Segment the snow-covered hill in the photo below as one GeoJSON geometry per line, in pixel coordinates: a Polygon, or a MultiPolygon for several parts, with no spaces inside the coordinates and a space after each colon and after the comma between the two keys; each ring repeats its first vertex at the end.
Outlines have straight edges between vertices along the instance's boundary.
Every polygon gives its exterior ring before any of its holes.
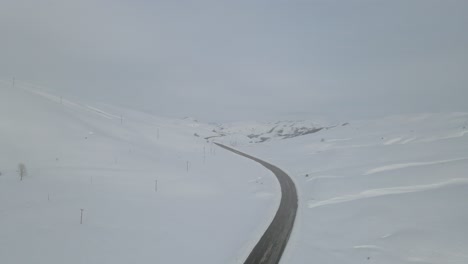
{"type": "Polygon", "coordinates": [[[103,104],[89,104],[58,96],[17,83],[23,89],[0,86],[0,264],[34,263],[206,263],[236,263],[247,255],[251,247],[261,235],[276,211],[280,194],[274,178],[263,168],[241,157],[217,149],[195,134],[209,134],[212,127],[187,119],[174,119],[157,117],[134,110],[103,104]],[[21,182],[16,170],[19,163],[25,163],[28,173],[21,182]],[[80,224],[80,209],[84,209],[83,224],[80,224]]]}
{"type": "Polygon", "coordinates": [[[468,221],[468,210],[466,204],[468,197],[468,113],[449,113],[445,114],[423,114],[388,117],[376,120],[354,121],[347,125],[309,135],[288,140],[240,146],[241,150],[261,157],[283,168],[294,178],[300,194],[300,213],[284,263],[406,263],[468,263],[468,232],[466,228],[468,221]]]}
{"type": "Polygon", "coordinates": [[[287,121],[265,122],[241,122],[221,124],[216,125],[211,132],[215,134],[203,137],[208,140],[215,139],[235,146],[250,143],[261,143],[269,141],[284,140],[315,133],[325,129],[326,131],[339,125],[332,125],[326,126],[317,124],[313,122],[303,120],[297,121],[285,120],[287,121]]]}
{"type": "Polygon", "coordinates": [[[242,263],[273,217],[280,198],[280,190],[275,178],[267,170],[248,160],[214,147],[213,141],[227,144],[279,166],[293,177],[299,191],[299,213],[282,263],[468,263],[468,213],[465,202],[468,198],[468,113],[447,113],[395,116],[378,119],[332,124],[309,121],[241,122],[226,124],[205,124],[193,118],[164,118],[135,110],[103,103],[88,103],[61,97],[20,82],[16,89],[0,84],[0,259],[0,263],[216,263],[242,263]],[[21,182],[16,171],[19,163],[26,164],[28,174],[21,182]],[[83,224],[80,224],[80,209],[84,209],[83,224]]]}

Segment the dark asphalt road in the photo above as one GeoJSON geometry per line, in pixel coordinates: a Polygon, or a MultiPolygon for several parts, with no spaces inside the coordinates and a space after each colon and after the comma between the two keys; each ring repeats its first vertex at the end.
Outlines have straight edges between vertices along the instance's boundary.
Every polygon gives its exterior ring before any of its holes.
{"type": "Polygon", "coordinates": [[[247,264],[275,264],[279,263],[284,250],[288,242],[294,223],[298,206],[298,201],[296,189],[294,184],[290,177],[287,174],[277,167],[264,161],[221,144],[215,143],[217,145],[230,151],[253,160],[259,163],[274,173],[280,183],[282,195],[280,205],[274,218],[269,226],[244,263],[247,264]]]}

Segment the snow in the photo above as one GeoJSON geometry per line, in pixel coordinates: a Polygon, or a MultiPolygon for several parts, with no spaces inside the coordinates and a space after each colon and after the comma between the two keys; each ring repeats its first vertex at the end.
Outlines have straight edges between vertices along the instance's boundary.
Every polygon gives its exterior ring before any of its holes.
{"type": "Polygon", "coordinates": [[[0,172],[0,263],[165,263],[241,263],[271,221],[279,204],[280,192],[275,178],[269,171],[254,162],[220,149],[193,134],[198,133],[209,133],[212,127],[202,124],[195,126],[193,120],[161,118],[133,110],[99,104],[83,104],[69,98],[60,98],[42,91],[31,93],[31,89],[14,89],[2,86],[0,90],[0,172]],[[15,169],[21,161],[26,165],[29,174],[20,182],[15,169]],[[80,224],[80,209],[84,209],[83,224],[80,224]],[[261,183],[253,181],[261,175],[261,183]],[[124,117],[121,125],[120,114],[124,117]],[[185,169],[189,161],[189,170],[185,169]]]}
{"type": "Polygon", "coordinates": [[[355,249],[376,249],[376,250],[380,249],[380,248],[374,245],[360,245],[352,247],[355,249]]]}
{"type": "Polygon", "coordinates": [[[447,160],[441,160],[426,162],[415,162],[409,163],[393,164],[380,167],[369,170],[365,173],[363,174],[366,175],[373,174],[385,171],[394,170],[411,167],[418,166],[425,166],[430,165],[441,164],[460,161],[467,160],[468,158],[464,157],[462,158],[453,159],[447,160]]]}
{"type": "Polygon", "coordinates": [[[348,126],[341,126],[296,138],[259,144],[245,144],[237,148],[277,165],[293,177],[299,191],[299,212],[290,242],[281,263],[416,263],[468,263],[468,233],[466,227],[468,212],[466,205],[468,198],[468,139],[467,135],[468,113],[434,113],[425,114],[394,116],[373,120],[350,121],[348,126]]]}
{"type": "Polygon", "coordinates": [[[310,200],[308,206],[310,208],[314,208],[322,206],[353,201],[361,199],[372,198],[380,196],[389,195],[401,194],[415,192],[426,191],[445,187],[449,187],[452,185],[468,184],[468,178],[460,178],[456,179],[453,179],[443,182],[436,183],[424,185],[398,187],[367,190],[362,192],[358,194],[332,198],[332,199],[317,201],[310,200]]]}
{"type": "Polygon", "coordinates": [[[400,137],[389,140],[384,143],[384,145],[391,145],[396,143],[402,141],[402,138],[398,138],[400,137]]]}
{"type": "Polygon", "coordinates": [[[468,113],[432,113],[392,116],[371,120],[347,121],[348,125],[321,124],[311,121],[245,122],[227,124],[205,124],[193,118],[168,118],[105,103],[81,102],[72,98],[63,98],[32,86],[17,82],[22,89],[0,85],[0,228],[0,263],[230,263],[242,263],[261,236],[275,214],[280,198],[280,190],[276,179],[268,170],[249,160],[216,147],[212,141],[227,144],[278,166],[291,176],[297,187],[299,196],[299,209],[293,231],[282,261],[289,264],[316,263],[448,263],[457,264],[468,263],[468,211],[466,205],[468,198],[468,113]],[[303,129],[324,128],[316,132],[285,139],[282,134],[303,129]],[[20,161],[26,165],[29,174],[20,182],[16,170],[20,161]],[[263,135],[268,140],[251,140],[248,135],[263,135]],[[80,224],[80,209],[84,209],[83,224],[80,224]]]}

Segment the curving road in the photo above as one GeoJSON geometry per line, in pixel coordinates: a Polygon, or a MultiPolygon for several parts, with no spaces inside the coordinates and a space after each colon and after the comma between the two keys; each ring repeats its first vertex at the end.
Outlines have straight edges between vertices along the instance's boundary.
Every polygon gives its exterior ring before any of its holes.
{"type": "Polygon", "coordinates": [[[280,205],[273,220],[244,263],[247,264],[276,264],[280,262],[281,257],[289,239],[294,223],[298,206],[297,192],[294,184],[290,177],[287,174],[277,167],[273,165],[254,157],[234,149],[218,143],[214,143],[221,147],[237,154],[253,160],[259,163],[274,173],[280,183],[282,195],[280,205]]]}

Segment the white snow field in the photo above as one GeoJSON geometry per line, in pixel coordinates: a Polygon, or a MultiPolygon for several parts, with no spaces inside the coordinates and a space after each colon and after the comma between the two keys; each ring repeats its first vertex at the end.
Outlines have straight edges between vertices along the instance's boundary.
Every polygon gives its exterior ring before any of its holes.
{"type": "Polygon", "coordinates": [[[295,180],[299,194],[299,211],[292,237],[282,262],[294,264],[313,263],[420,263],[460,264],[468,262],[468,113],[451,113],[447,114],[425,114],[389,117],[376,120],[353,122],[344,126],[339,126],[313,134],[286,140],[239,147],[243,151],[253,154],[283,168],[295,180]]]}
{"type": "Polygon", "coordinates": [[[306,121],[287,121],[270,123],[250,122],[212,125],[200,123],[191,118],[162,118],[138,111],[105,104],[84,103],[23,84],[15,89],[0,83],[0,263],[114,263],[242,263],[272,219],[280,201],[280,189],[274,176],[266,169],[251,161],[214,146],[211,141],[229,144],[245,152],[277,165],[294,179],[299,193],[299,211],[291,238],[281,262],[290,264],[321,263],[421,263],[468,264],[468,113],[419,114],[327,125],[306,121]],[[16,169],[21,162],[27,166],[28,174],[21,182],[16,169]],[[84,209],[83,222],[80,225],[80,209],[84,209]]]}
{"type": "Polygon", "coordinates": [[[158,118],[136,111],[102,105],[88,105],[23,86],[28,90],[0,85],[0,264],[39,263],[56,264],[71,263],[214,263],[239,263],[244,260],[275,214],[280,198],[279,186],[271,173],[254,162],[215,147],[193,134],[210,133],[209,126],[199,124],[190,119],[170,119],[158,118]],[[16,170],[20,161],[26,165],[28,174],[21,182],[16,170]],[[83,223],[80,224],[80,209],[84,209],[83,223]]]}

